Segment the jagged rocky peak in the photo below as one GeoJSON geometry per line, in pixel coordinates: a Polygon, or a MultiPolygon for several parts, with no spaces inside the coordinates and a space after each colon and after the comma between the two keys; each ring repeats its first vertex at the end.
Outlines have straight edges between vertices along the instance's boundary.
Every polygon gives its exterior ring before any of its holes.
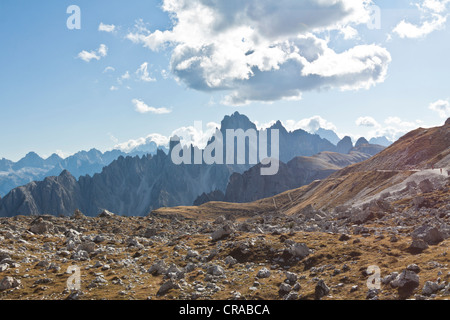
{"type": "Polygon", "coordinates": [[[450,118],[448,118],[445,123],[446,127],[448,125],[450,125],[450,118]]]}
{"type": "Polygon", "coordinates": [[[221,131],[228,129],[242,129],[245,131],[249,129],[257,129],[255,124],[254,123],[250,121],[248,117],[239,113],[240,112],[236,112],[230,116],[225,116],[223,120],[221,122],[221,131]]]}
{"type": "Polygon", "coordinates": [[[287,133],[287,131],[279,119],[275,124],[270,127],[270,129],[276,129],[280,131],[282,133],[287,133]]]}
{"type": "Polygon", "coordinates": [[[349,136],[345,136],[337,145],[337,151],[340,153],[347,154],[353,148],[353,144],[351,139],[349,136]]]}

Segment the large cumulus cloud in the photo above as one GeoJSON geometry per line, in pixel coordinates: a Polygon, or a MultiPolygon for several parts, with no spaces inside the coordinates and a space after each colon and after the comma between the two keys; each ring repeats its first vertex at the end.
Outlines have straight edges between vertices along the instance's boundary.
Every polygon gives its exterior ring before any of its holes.
{"type": "Polygon", "coordinates": [[[175,77],[191,88],[203,91],[224,90],[229,93],[223,101],[228,104],[238,105],[256,101],[274,101],[282,99],[300,99],[303,92],[310,90],[329,88],[354,89],[367,88],[384,80],[391,57],[387,50],[377,45],[356,45],[338,53],[330,47],[329,41],[322,35],[328,31],[339,30],[366,23],[370,20],[370,1],[352,0],[306,0],[302,1],[282,0],[164,0],[162,8],[170,14],[173,20],[173,27],[169,30],[161,30],[149,31],[141,26],[126,36],[134,42],[140,43],[152,50],[167,49],[171,51],[171,70],[175,77]]]}

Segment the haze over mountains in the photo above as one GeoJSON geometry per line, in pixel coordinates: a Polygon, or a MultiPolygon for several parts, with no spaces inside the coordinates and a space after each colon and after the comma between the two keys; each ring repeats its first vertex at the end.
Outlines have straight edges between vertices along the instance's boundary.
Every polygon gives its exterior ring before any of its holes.
{"type": "MultiPolygon", "coordinates": [[[[32,182],[24,186],[14,189],[0,201],[0,216],[49,214],[58,215],[70,215],[78,208],[88,215],[95,215],[105,209],[124,215],[146,215],[152,210],[167,206],[192,205],[199,195],[217,190],[223,193],[232,194],[229,178],[234,173],[241,174],[253,166],[249,163],[242,165],[174,165],[169,156],[164,152],[160,151],[153,155],[139,155],[134,157],[116,150],[103,154],[92,149],[90,152],[77,154],[62,161],[54,156],[44,160],[32,154],[15,164],[9,164],[11,169],[35,168],[38,176],[46,178],[42,181],[32,182]],[[51,178],[48,173],[56,173],[51,178]]],[[[339,169],[345,164],[353,163],[364,160],[380,151],[385,147],[369,144],[363,139],[354,147],[349,137],[340,141],[337,146],[316,134],[312,134],[300,129],[289,133],[279,121],[267,130],[278,129],[280,134],[280,157],[282,168],[280,173],[272,178],[280,182],[269,191],[263,192],[253,189],[253,197],[261,197],[309,183],[313,179],[323,178],[339,169]],[[293,159],[297,157],[311,157],[322,152],[333,152],[342,151],[345,155],[319,155],[312,158],[293,159]]],[[[230,129],[256,129],[255,125],[247,117],[236,112],[230,116],[226,116],[221,123],[221,132],[230,129]]],[[[237,200],[244,201],[249,199],[245,198],[237,200]]],[[[256,183],[255,188],[261,187],[256,183]]]]}

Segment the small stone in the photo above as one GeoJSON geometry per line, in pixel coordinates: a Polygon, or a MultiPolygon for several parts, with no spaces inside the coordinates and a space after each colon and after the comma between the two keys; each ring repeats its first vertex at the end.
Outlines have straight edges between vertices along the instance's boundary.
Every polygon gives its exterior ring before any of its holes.
{"type": "Polygon", "coordinates": [[[290,283],[292,284],[296,282],[298,278],[297,274],[293,273],[288,271],[287,273],[286,271],[286,277],[289,282],[290,283]]]}
{"type": "Polygon", "coordinates": [[[208,266],[207,273],[215,276],[220,276],[224,274],[225,272],[223,268],[217,265],[214,265],[209,267],[208,266]]]}
{"type": "Polygon", "coordinates": [[[260,278],[269,278],[271,274],[270,270],[266,269],[268,268],[264,268],[262,269],[257,273],[257,277],[260,278]]]}
{"type": "Polygon", "coordinates": [[[157,293],[158,296],[164,295],[173,289],[180,289],[180,287],[177,283],[172,280],[169,280],[162,284],[157,293]]]}
{"type": "Polygon", "coordinates": [[[347,241],[351,239],[351,236],[350,236],[346,234],[343,234],[339,237],[339,241],[347,241]]]}
{"type": "Polygon", "coordinates": [[[417,264],[412,264],[408,265],[406,269],[410,271],[412,271],[417,274],[420,273],[421,269],[420,268],[417,264]]]}
{"type": "Polygon", "coordinates": [[[291,291],[292,289],[293,288],[289,285],[285,283],[282,283],[280,286],[279,290],[281,294],[286,293],[287,293],[291,291]]]}

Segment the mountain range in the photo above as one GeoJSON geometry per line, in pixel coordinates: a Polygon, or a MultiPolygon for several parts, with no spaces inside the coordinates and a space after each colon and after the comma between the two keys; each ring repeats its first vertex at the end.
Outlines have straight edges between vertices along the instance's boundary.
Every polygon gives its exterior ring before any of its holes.
{"type": "Polygon", "coordinates": [[[5,195],[14,188],[21,186],[33,181],[41,180],[47,177],[59,175],[62,171],[67,170],[76,178],[86,175],[91,175],[101,172],[102,169],[121,156],[142,156],[148,154],[156,154],[157,149],[163,149],[167,154],[168,150],[163,146],[158,146],[153,141],[149,144],[144,146],[139,149],[134,149],[127,153],[117,150],[108,151],[103,153],[95,148],[88,151],[81,151],[64,159],[56,154],[52,154],[49,158],[44,159],[34,152],[30,152],[24,157],[16,162],[5,159],[0,159],[0,197],[5,195]]]}
{"type": "MultiPolygon", "coordinates": [[[[23,186],[15,188],[0,200],[0,216],[52,214],[53,215],[70,215],[78,208],[91,217],[104,209],[124,215],[145,215],[156,208],[172,206],[192,205],[199,195],[216,190],[230,194],[228,181],[233,173],[242,174],[253,166],[249,163],[242,165],[208,165],[204,163],[196,165],[174,165],[171,159],[172,144],[169,154],[159,150],[155,155],[134,156],[126,155],[116,150],[104,156],[104,162],[113,161],[92,176],[86,174],[86,170],[81,172],[79,168],[84,168],[83,161],[74,157],[72,162],[67,159],[63,166],[54,155],[45,161],[32,154],[24,161],[19,161],[21,165],[38,166],[47,163],[50,168],[47,172],[63,172],[57,176],[46,176],[43,181],[34,181],[23,186]],[[73,163],[73,167],[68,166],[73,163]]],[[[314,157],[312,162],[302,159],[291,160],[297,157],[312,157],[323,152],[331,152],[336,153],[339,149],[339,144],[343,144],[344,155],[355,151],[355,155],[350,162],[360,161],[366,159],[382,150],[382,146],[363,143],[357,146],[353,146],[351,139],[347,137],[340,141],[337,146],[316,134],[312,134],[300,129],[289,133],[279,121],[267,130],[278,129],[280,138],[279,142],[281,166],[281,173],[273,178],[280,181],[281,186],[272,188],[271,193],[285,190],[289,188],[308,183],[311,179],[322,178],[338,170],[341,166],[323,160],[324,155],[314,157]],[[299,171],[293,177],[292,182],[282,182],[286,175],[291,175],[292,170],[299,171]],[[310,167],[318,168],[316,174],[308,173],[310,167]],[[364,154],[359,150],[364,147],[364,154]]],[[[223,119],[220,130],[224,132],[228,129],[256,129],[255,125],[247,117],[237,112],[223,119]]],[[[98,171],[102,164],[98,161],[90,166],[98,171]]],[[[255,191],[255,196],[266,196],[264,192],[255,191]]],[[[348,161],[344,156],[339,161],[348,161]]],[[[85,161],[90,164],[91,158],[85,161]]]]}
{"type": "Polygon", "coordinates": [[[394,206],[399,210],[416,214],[421,207],[434,208],[446,207],[448,214],[450,191],[449,186],[450,164],[450,117],[443,126],[431,128],[419,128],[406,134],[389,147],[367,160],[348,166],[335,172],[323,180],[317,180],[305,186],[295,189],[288,190],[273,196],[251,202],[238,204],[214,201],[199,206],[172,208],[163,208],[153,211],[155,215],[168,216],[175,215],[188,217],[192,216],[225,215],[236,210],[251,215],[277,212],[289,215],[306,215],[311,217],[324,212],[335,212],[339,215],[339,219],[349,219],[353,222],[359,223],[392,212],[394,206]]]}

